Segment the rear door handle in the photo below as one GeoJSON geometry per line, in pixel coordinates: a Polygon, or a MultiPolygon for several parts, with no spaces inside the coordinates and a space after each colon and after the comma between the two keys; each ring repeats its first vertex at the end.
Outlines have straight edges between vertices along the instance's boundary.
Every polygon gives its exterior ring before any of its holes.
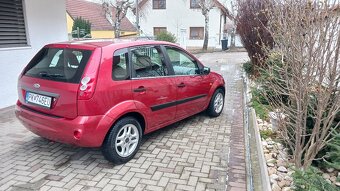
{"type": "Polygon", "coordinates": [[[133,90],[133,92],[137,92],[138,93],[147,91],[145,90],[147,89],[143,86],[141,86],[133,90]]]}
{"type": "Polygon", "coordinates": [[[182,88],[186,86],[183,82],[179,84],[178,83],[177,87],[182,88]]]}

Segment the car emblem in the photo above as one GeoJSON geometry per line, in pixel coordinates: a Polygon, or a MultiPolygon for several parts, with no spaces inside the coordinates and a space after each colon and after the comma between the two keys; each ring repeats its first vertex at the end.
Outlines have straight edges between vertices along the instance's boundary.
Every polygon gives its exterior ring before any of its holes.
{"type": "Polygon", "coordinates": [[[34,87],[38,89],[39,87],[40,89],[40,84],[37,83],[33,85],[34,87]]]}

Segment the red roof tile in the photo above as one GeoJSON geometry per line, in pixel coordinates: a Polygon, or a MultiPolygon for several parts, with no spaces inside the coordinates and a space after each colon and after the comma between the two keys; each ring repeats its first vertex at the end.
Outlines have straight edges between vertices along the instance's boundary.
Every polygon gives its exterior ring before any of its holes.
{"type": "MultiPolygon", "coordinates": [[[[81,17],[90,21],[92,30],[113,30],[113,27],[107,19],[106,20],[105,14],[102,8],[101,4],[90,2],[83,0],[66,0],[66,9],[69,15],[74,19],[78,17],[81,17]]],[[[125,17],[122,21],[121,24],[121,30],[124,31],[136,31],[136,29],[130,21],[125,17]]],[[[112,14],[114,15],[114,8],[112,14]]]]}

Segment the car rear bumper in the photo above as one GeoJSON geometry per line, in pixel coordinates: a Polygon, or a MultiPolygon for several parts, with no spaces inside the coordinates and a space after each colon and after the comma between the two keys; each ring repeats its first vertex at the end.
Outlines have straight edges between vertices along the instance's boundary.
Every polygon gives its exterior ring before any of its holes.
{"type": "Polygon", "coordinates": [[[102,115],[94,116],[79,116],[74,119],[68,119],[59,117],[44,115],[28,109],[16,104],[15,111],[16,116],[19,120],[27,129],[36,134],[40,136],[54,141],[78,146],[85,147],[100,147],[110,126],[110,120],[105,120],[102,115]],[[75,136],[75,132],[77,132],[79,136],[75,136]]]}

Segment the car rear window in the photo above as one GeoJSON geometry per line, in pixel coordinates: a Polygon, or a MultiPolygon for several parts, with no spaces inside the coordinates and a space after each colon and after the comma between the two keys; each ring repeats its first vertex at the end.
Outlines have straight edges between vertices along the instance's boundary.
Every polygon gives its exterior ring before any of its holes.
{"type": "Polygon", "coordinates": [[[81,77],[85,67],[93,51],[88,50],[72,49],[64,48],[66,49],[56,48],[43,48],[33,59],[29,64],[24,73],[24,75],[32,77],[45,79],[49,80],[65,82],[72,83],[79,83],[81,77]]]}

